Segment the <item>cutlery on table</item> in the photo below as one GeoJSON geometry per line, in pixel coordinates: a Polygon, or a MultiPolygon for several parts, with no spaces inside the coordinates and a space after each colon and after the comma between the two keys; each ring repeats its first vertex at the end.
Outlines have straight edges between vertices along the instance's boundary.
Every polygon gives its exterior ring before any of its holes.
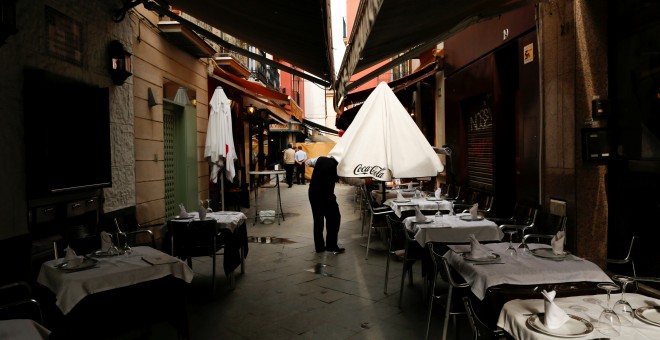
{"type": "Polygon", "coordinates": [[[473,263],[473,265],[483,265],[500,264],[506,264],[503,262],[486,262],[484,263],[473,263]]]}

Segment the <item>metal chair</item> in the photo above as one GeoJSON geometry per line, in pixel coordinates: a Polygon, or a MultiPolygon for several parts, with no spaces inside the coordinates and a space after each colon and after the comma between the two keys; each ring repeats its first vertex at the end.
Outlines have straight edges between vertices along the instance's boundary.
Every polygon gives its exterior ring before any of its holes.
{"type": "Polygon", "coordinates": [[[387,290],[389,275],[389,271],[391,259],[392,256],[397,256],[396,251],[393,247],[395,236],[399,236],[403,237],[402,233],[406,233],[404,224],[400,221],[393,219],[391,216],[387,215],[386,218],[388,226],[389,234],[388,250],[388,254],[386,262],[386,267],[384,289],[384,294],[387,294],[387,290]]]}
{"type": "Polygon", "coordinates": [[[43,325],[43,316],[40,304],[36,300],[32,298],[32,289],[29,284],[23,281],[19,281],[0,286],[0,320],[15,319],[31,319],[43,325]]]}
{"type": "MultiPolygon", "coordinates": [[[[210,256],[212,259],[212,270],[211,283],[213,295],[215,297],[216,285],[216,256],[225,254],[219,251],[224,249],[227,237],[218,226],[216,220],[211,219],[207,220],[193,220],[179,221],[173,220],[169,222],[172,234],[172,255],[187,261],[188,265],[192,268],[192,257],[210,256]]],[[[235,280],[233,271],[227,274],[231,288],[235,288],[235,280]]]]}
{"type": "Polygon", "coordinates": [[[498,327],[496,329],[492,329],[488,326],[481,320],[473,307],[472,303],[469,296],[462,297],[468,320],[473,331],[474,340],[485,339],[508,339],[506,331],[498,327]]]}
{"type": "Polygon", "coordinates": [[[445,297],[445,311],[444,318],[442,339],[446,340],[450,315],[454,317],[454,329],[456,325],[455,318],[456,315],[466,314],[466,311],[457,311],[452,309],[454,289],[463,289],[471,286],[465,282],[459,282],[454,279],[453,271],[449,265],[448,260],[433,250],[433,243],[429,243],[427,244],[433,265],[433,270],[431,274],[431,283],[427,316],[426,333],[425,339],[429,339],[429,334],[433,304],[435,300],[439,300],[445,297]],[[436,292],[437,278],[438,273],[443,280],[449,284],[447,294],[439,294],[436,292]]]}
{"type": "MultiPolygon", "coordinates": [[[[385,228],[388,226],[374,226],[374,220],[376,216],[383,216],[394,212],[392,209],[386,206],[377,206],[370,193],[366,192],[367,202],[367,206],[370,212],[369,228],[368,232],[368,236],[366,248],[366,252],[365,259],[368,259],[368,254],[369,254],[372,231],[378,228],[385,228]]],[[[363,225],[364,227],[364,220],[363,225]]]]}
{"type": "Polygon", "coordinates": [[[522,246],[527,248],[528,239],[534,239],[538,242],[543,239],[548,242],[555,236],[558,231],[565,231],[566,227],[566,223],[567,217],[563,216],[554,215],[550,215],[555,217],[554,230],[556,231],[552,234],[545,234],[535,233],[524,235],[522,239],[522,246]]]}
{"type": "MultiPolygon", "coordinates": [[[[404,285],[406,274],[408,274],[409,281],[409,285],[412,286],[413,282],[412,267],[414,263],[418,260],[422,260],[423,253],[423,249],[412,236],[411,232],[407,230],[404,225],[403,232],[405,239],[405,250],[403,262],[403,266],[400,285],[399,298],[399,309],[402,305],[404,289],[404,285]]],[[[426,280],[424,283],[426,284],[426,280]]]]}
{"type": "Polygon", "coordinates": [[[534,207],[524,206],[521,205],[516,207],[518,211],[514,211],[514,214],[512,218],[506,220],[512,221],[511,223],[507,223],[499,224],[499,228],[504,232],[507,230],[515,230],[521,233],[519,238],[522,239],[525,235],[526,230],[534,228],[537,218],[539,209],[534,207]]]}
{"type": "Polygon", "coordinates": [[[638,236],[632,236],[628,250],[627,255],[622,259],[598,258],[587,258],[587,260],[594,262],[605,262],[609,264],[614,264],[621,265],[630,264],[632,276],[635,280],[635,288],[638,289],[637,276],[633,258],[632,259],[635,240],[639,238],[638,236]]]}

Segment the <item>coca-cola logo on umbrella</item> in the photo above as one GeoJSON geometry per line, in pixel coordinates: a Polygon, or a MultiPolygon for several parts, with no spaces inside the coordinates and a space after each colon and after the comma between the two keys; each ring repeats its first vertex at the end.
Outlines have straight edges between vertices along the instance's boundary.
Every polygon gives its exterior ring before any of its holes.
{"type": "Polygon", "coordinates": [[[377,178],[383,178],[387,169],[380,166],[374,165],[370,165],[372,166],[359,164],[354,168],[353,174],[354,172],[354,175],[359,175],[363,176],[368,175],[377,178]]]}

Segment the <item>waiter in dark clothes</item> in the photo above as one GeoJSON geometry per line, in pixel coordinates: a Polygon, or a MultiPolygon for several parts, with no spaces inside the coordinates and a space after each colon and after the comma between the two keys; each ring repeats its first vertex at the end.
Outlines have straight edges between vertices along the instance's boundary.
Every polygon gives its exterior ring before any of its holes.
{"type": "Polygon", "coordinates": [[[340,248],[337,243],[341,216],[334,192],[335,184],[338,180],[337,169],[338,162],[334,158],[321,156],[315,160],[315,164],[311,164],[314,168],[309,186],[308,194],[313,216],[313,230],[315,249],[318,254],[327,250],[337,254],[345,252],[345,248],[340,248]],[[324,225],[325,224],[326,233],[325,242],[323,235],[324,225]]]}

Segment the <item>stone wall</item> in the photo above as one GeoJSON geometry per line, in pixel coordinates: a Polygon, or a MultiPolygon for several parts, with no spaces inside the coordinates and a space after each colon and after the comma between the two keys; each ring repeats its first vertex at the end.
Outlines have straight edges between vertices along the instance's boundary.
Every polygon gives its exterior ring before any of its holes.
{"type": "MultiPolygon", "coordinates": [[[[37,68],[91,85],[110,88],[110,98],[113,180],[117,181],[112,190],[107,190],[105,196],[107,202],[134,202],[134,194],[132,189],[125,188],[123,178],[127,176],[123,164],[118,164],[122,128],[122,124],[132,113],[132,85],[130,81],[122,86],[113,86],[108,70],[107,46],[110,41],[118,40],[130,47],[131,28],[128,22],[116,23],[111,20],[111,13],[122,6],[122,0],[95,0],[77,1],[53,0],[35,0],[33,1],[20,1],[16,3],[18,33],[9,37],[4,45],[0,47],[0,62],[3,66],[0,70],[0,102],[3,106],[0,128],[0,156],[3,160],[0,165],[0,214],[3,218],[3,222],[0,226],[0,239],[28,232],[28,214],[27,209],[24,146],[24,124],[30,123],[23,121],[23,101],[22,96],[23,72],[24,68],[37,68]],[[82,33],[79,63],[73,63],[48,53],[48,45],[49,39],[46,33],[47,24],[45,10],[47,6],[60,13],[67,19],[80,23],[82,33]]],[[[75,105],[76,95],[71,93],[70,104],[75,105]]],[[[53,110],[53,114],[64,114],[60,111],[53,110]]],[[[43,169],[47,171],[47,163],[43,169]]]]}

